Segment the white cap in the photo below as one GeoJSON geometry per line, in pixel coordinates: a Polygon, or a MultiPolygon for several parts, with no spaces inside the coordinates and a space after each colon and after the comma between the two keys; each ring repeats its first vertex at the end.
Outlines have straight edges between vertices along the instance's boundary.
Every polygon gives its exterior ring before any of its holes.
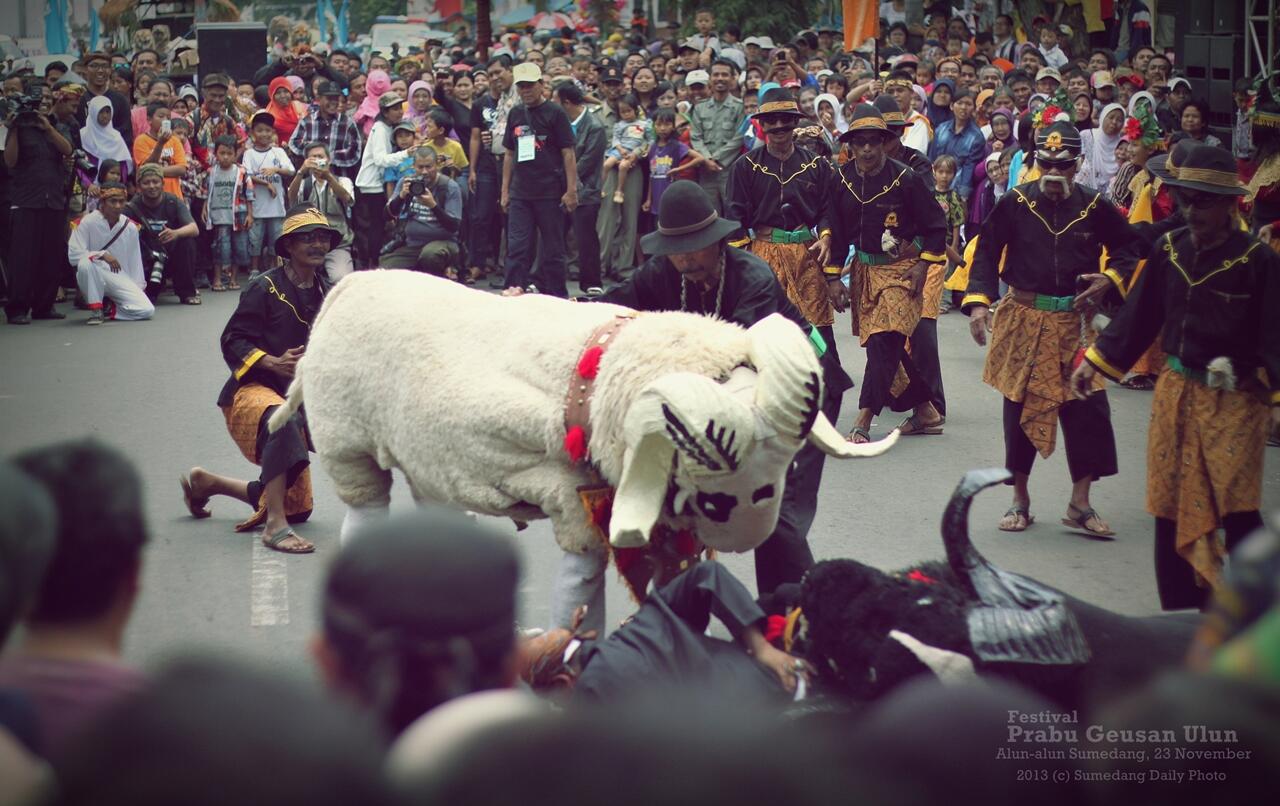
{"type": "Polygon", "coordinates": [[[746,57],[744,52],[733,47],[727,47],[719,51],[719,57],[726,59],[734,63],[740,71],[744,70],[746,65],[746,57]]]}
{"type": "Polygon", "coordinates": [[[686,75],[685,80],[686,86],[691,86],[695,84],[709,85],[709,75],[707,71],[699,69],[691,71],[686,75]]]}
{"type": "Polygon", "coordinates": [[[766,50],[771,50],[776,47],[770,36],[752,36],[743,40],[743,45],[749,45],[754,44],[766,50]]]}
{"type": "Polygon", "coordinates": [[[1170,79],[1167,85],[1167,91],[1171,92],[1179,85],[1184,85],[1190,92],[1192,88],[1189,80],[1183,77],[1176,77],[1171,79],[1170,79]]]}
{"type": "Polygon", "coordinates": [[[538,65],[531,62],[523,62],[514,66],[512,71],[514,83],[533,82],[541,80],[542,76],[542,72],[538,65]]]}
{"type": "Polygon", "coordinates": [[[1056,68],[1050,67],[1043,67],[1037,72],[1036,77],[1037,82],[1044,78],[1051,78],[1061,83],[1062,79],[1060,72],[1056,68]]]}

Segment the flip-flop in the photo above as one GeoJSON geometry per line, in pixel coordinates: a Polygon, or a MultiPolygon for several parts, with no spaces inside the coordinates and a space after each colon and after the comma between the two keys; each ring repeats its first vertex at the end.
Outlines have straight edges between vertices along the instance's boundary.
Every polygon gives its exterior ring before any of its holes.
{"type": "Polygon", "coordinates": [[[303,539],[295,533],[291,527],[287,527],[269,538],[265,536],[265,529],[258,533],[267,547],[282,553],[293,554],[307,554],[312,553],[316,550],[314,544],[306,548],[283,548],[280,544],[289,538],[293,537],[299,540],[303,539]]]}
{"type": "Polygon", "coordinates": [[[861,427],[854,427],[846,438],[846,441],[856,444],[861,444],[870,443],[871,439],[869,429],[861,427]],[[862,442],[858,441],[857,437],[862,437],[862,442]]]}
{"type": "Polygon", "coordinates": [[[1029,508],[1015,505],[1005,512],[1004,517],[1022,515],[1025,519],[1025,525],[1020,528],[1016,527],[1011,528],[998,525],[999,530],[1009,532],[1020,532],[1024,531],[1035,522],[1034,516],[1029,513],[1029,508]]]}
{"type": "Polygon", "coordinates": [[[183,494],[184,501],[192,517],[198,519],[203,519],[211,516],[211,512],[205,508],[209,500],[208,497],[198,499],[193,496],[190,478],[188,475],[181,475],[179,479],[180,484],[183,494]]]}
{"type": "Polygon", "coordinates": [[[198,295],[181,298],[181,304],[195,306],[201,305],[201,299],[198,295]]]}
{"type": "Polygon", "coordinates": [[[224,286],[220,285],[215,286],[211,285],[210,290],[214,292],[224,292],[228,289],[224,286]]]}
{"type": "Polygon", "coordinates": [[[939,435],[943,433],[943,425],[946,419],[940,417],[939,420],[932,424],[926,424],[919,422],[914,414],[902,421],[898,428],[902,436],[921,435],[939,435]]]}
{"type": "Polygon", "coordinates": [[[1111,530],[1099,530],[1088,527],[1087,523],[1092,518],[1102,519],[1095,509],[1079,510],[1072,506],[1068,506],[1069,517],[1062,519],[1061,524],[1079,530],[1096,537],[1113,537],[1116,533],[1111,530]],[[1078,512],[1074,519],[1069,515],[1072,511],[1078,512]]]}

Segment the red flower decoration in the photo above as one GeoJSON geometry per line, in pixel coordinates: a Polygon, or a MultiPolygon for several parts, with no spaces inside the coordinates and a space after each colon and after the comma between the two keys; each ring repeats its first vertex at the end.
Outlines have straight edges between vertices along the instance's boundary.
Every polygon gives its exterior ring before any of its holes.
{"type": "Polygon", "coordinates": [[[568,430],[564,439],[564,449],[574,463],[582,461],[586,454],[587,450],[585,432],[581,426],[573,426],[568,430]]]}
{"type": "Polygon", "coordinates": [[[763,632],[763,636],[765,640],[772,644],[781,641],[784,635],[786,624],[786,618],[778,615],[770,615],[766,617],[765,628],[763,632]]]}
{"type": "Polygon", "coordinates": [[[937,584],[937,580],[925,574],[918,569],[913,569],[907,576],[910,580],[921,583],[930,585],[937,584]]]}
{"type": "Polygon", "coordinates": [[[584,352],[577,366],[577,374],[584,379],[594,379],[598,373],[599,365],[603,352],[603,346],[596,345],[589,348],[584,352]]]}
{"type": "Polygon", "coordinates": [[[1141,138],[1142,132],[1142,124],[1136,117],[1130,117],[1126,120],[1125,129],[1125,137],[1131,141],[1135,141],[1141,138]]]}

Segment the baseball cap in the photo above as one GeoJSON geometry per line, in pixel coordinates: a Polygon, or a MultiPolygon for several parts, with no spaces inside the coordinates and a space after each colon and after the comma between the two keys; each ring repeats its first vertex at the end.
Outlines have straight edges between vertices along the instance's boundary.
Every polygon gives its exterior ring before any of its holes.
{"type": "Polygon", "coordinates": [[[541,81],[542,76],[542,72],[538,65],[531,62],[524,62],[516,65],[513,69],[513,81],[516,83],[524,83],[541,81]]]}
{"type": "Polygon", "coordinates": [[[709,85],[709,73],[705,70],[700,69],[691,71],[686,75],[685,80],[686,86],[691,86],[696,84],[709,85]]]}
{"type": "Polygon", "coordinates": [[[378,98],[378,104],[380,109],[387,109],[402,104],[404,101],[398,93],[388,91],[378,98]]]}
{"type": "Polygon", "coordinates": [[[767,50],[772,50],[775,46],[770,36],[751,36],[742,41],[744,45],[756,45],[767,50]]]}
{"type": "Polygon", "coordinates": [[[1112,74],[1108,71],[1099,71],[1092,76],[1091,83],[1094,88],[1107,87],[1114,87],[1116,84],[1112,74]]]}
{"type": "Polygon", "coordinates": [[[343,90],[339,85],[331,81],[322,81],[319,85],[316,96],[339,96],[343,95],[343,90]]]}
{"type": "Polygon", "coordinates": [[[685,39],[680,41],[677,51],[682,51],[689,50],[697,52],[701,52],[701,48],[694,44],[690,38],[685,39]]]}
{"type": "Polygon", "coordinates": [[[259,110],[252,115],[250,119],[250,127],[251,129],[260,122],[266,123],[267,125],[274,126],[275,118],[272,114],[264,110],[259,110]]]}
{"type": "Polygon", "coordinates": [[[220,87],[230,89],[230,79],[227,75],[220,73],[212,73],[204,77],[201,83],[201,88],[220,87]]]}
{"type": "Polygon", "coordinates": [[[1188,91],[1193,90],[1190,83],[1185,77],[1177,77],[1170,79],[1167,85],[1167,91],[1172,92],[1177,86],[1181,85],[1186,87],[1188,91]]]}
{"type": "Polygon", "coordinates": [[[1061,83],[1062,79],[1060,72],[1056,68],[1050,67],[1043,67],[1036,73],[1036,82],[1044,78],[1050,78],[1061,83]]]}
{"type": "Polygon", "coordinates": [[[611,63],[600,74],[601,83],[622,83],[623,78],[621,70],[615,65],[611,63]]]}

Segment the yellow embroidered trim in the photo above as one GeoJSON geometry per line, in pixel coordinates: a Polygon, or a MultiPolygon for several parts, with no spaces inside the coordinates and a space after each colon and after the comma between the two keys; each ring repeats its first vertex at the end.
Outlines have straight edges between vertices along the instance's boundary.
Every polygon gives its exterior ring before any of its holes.
{"type": "Polygon", "coordinates": [[[829,229],[824,229],[819,232],[818,239],[821,239],[832,235],[832,231],[829,229]]]}
{"type": "Polygon", "coordinates": [[[1091,345],[1086,351],[1085,358],[1100,371],[1109,377],[1116,381],[1122,380],[1124,374],[1107,361],[1103,355],[1097,349],[1096,345],[1091,345]]]}
{"type": "Polygon", "coordinates": [[[235,378],[237,381],[242,379],[245,374],[266,354],[263,350],[255,348],[250,354],[243,359],[241,365],[235,372],[235,378]]]}
{"type": "Polygon", "coordinates": [[[1175,266],[1182,275],[1189,286],[1194,287],[1205,282],[1217,274],[1227,270],[1239,263],[1247,263],[1251,252],[1262,244],[1257,240],[1241,255],[1235,258],[1223,261],[1221,265],[1198,280],[1193,281],[1187,272],[1178,261],[1178,256],[1172,247],[1171,237],[1172,233],[1167,233],[1162,248],[1168,255],[1171,263],[1175,266]]]}
{"type": "Polygon", "coordinates": [[[732,241],[729,242],[729,245],[736,248],[741,248],[746,245],[750,243],[750,238],[743,238],[738,240],[732,241]]]}
{"type": "Polygon", "coordinates": [[[1274,405],[1280,404],[1280,391],[1276,391],[1271,394],[1270,403],[1274,405]]]}
{"type": "Polygon", "coordinates": [[[764,166],[752,160],[748,156],[747,161],[754,169],[778,180],[781,185],[786,185],[793,180],[817,165],[821,157],[816,157],[811,161],[802,165],[799,169],[784,180],[780,175],[776,174],[764,166]]]}
{"type": "Polygon", "coordinates": [[[946,257],[945,254],[939,254],[926,251],[922,251],[920,254],[920,259],[932,263],[942,263],[946,261],[946,257]]]}
{"type": "Polygon", "coordinates": [[[1126,287],[1121,276],[1114,269],[1106,268],[1101,273],[1110,279],[1115,285],[1120,294],[1122,299],[1127,297],[1126,287]]]}
{"type": "Polygon", "coordinates": [[[1096,194],[1092,200],[1077,217],[1060,230],[1054,230],[1047,220],[1042,217],[1035,209],[1037,203],[1028,199],[1018,188],[1014,188],[1014,192],[1020,202],[1026,204],[1031,213],[1038,218],[1049,232],[1058,238],[1076,224],[1086,219],[1088,215],[1098,202],[1101,193],[1096,194]]]}
{"type": "Polygon", "coordinates": [[[838,173],[841,181],[848,191],[862,204],[868,204],[874,201],[900,185],[902,177],[911,169],[905,167],[889,185],[883,187],[882,191],[868,199],[863,199],[854,189],[842,172],[838,173]]]}
{"type": "Polygon", "coordinates": [[[295,307],[289,302],[284,294],[279,291],[271,279],[264,277],[264,279],[268,285],[271,293],[283,303],[287,305],[293,312],[296,318],[309,329],[310,325],[299,315],[295,307]]]}
{"type": "Polygon", "coordinates": [[[824,274],[830,277],[839,277],[842,272],[842,268],[839,266],[825,266],[823,269],[824,274]]]}
{"type": "Polygon", "coordinates": [[[990,307],[991,301],[989,297],[983,294],[973,293],[975,294],[968,294],[962,298],[961,307],[965,307],[971,304],[979,304],[990,307]]]}

